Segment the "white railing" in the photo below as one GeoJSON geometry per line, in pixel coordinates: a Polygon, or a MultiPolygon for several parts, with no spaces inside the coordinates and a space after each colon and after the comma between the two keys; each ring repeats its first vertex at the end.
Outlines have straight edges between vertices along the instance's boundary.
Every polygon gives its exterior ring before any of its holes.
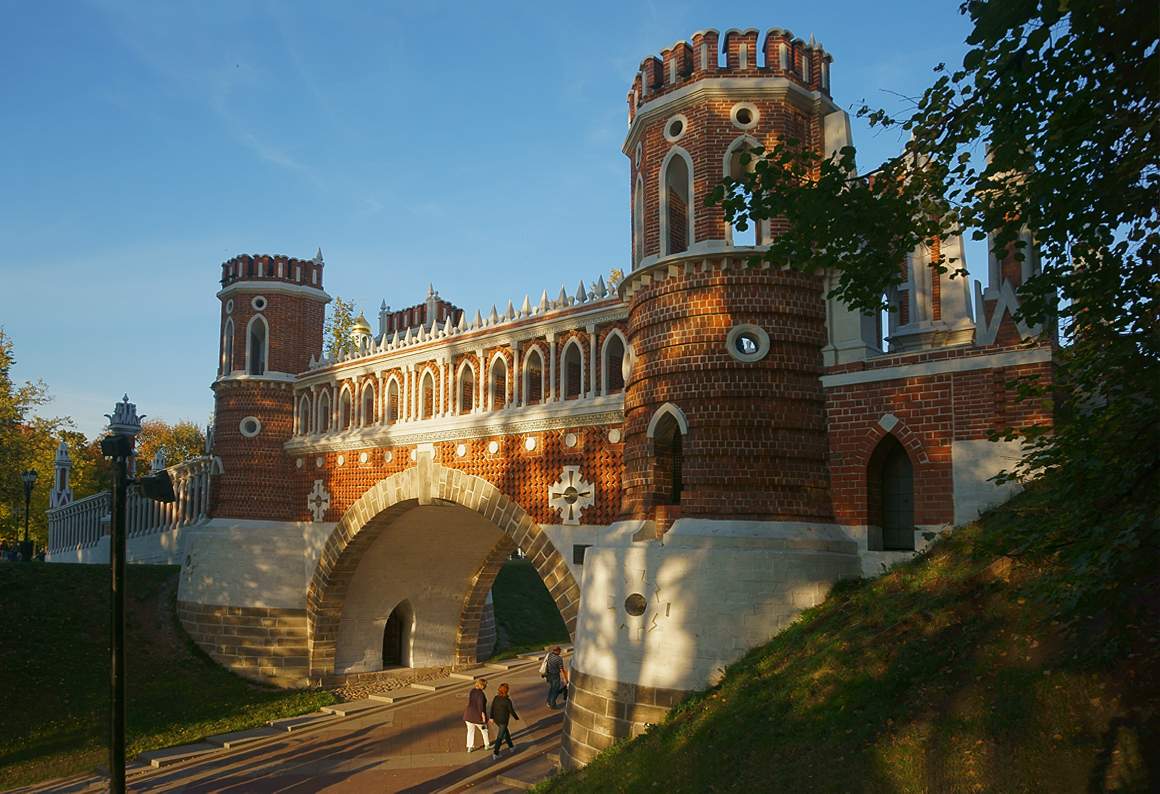
{"type": "Polygon", "coordinates": [[[108,529],[108,523],[111,507],[111,492],[105,491],[81,499],[59,508],[48,510],[48,551],[50,555],[68,551],[84,549],[96,545],[108,529]]]}
{"type": "MultiPolygon", "coordinates": [[[[221,472],[221,461],[215,457],[200,457],[166,468],[172,480],[176,501],[167,504],[153,501],[132,489],[128,496],[126,510],[127,537],[135,537],[173,530],[200,522],[208,517],[212,476],[221,472]]],[[[54,554],[95,545],[108,531],[111,502],[111,493],[102,492],[48,512],[49,532],[48,553],[54,554]]]]}

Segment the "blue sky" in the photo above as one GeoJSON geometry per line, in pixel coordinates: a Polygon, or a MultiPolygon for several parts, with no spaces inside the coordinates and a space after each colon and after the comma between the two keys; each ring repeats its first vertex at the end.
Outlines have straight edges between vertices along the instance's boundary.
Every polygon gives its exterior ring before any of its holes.
{"type": "MultiPolygon", "coordinates": [[[[398,308],[420,301],[430,281],[446,298],[472,311],[593,278],[627,262],[629,246],[627,159],[619,151],[626,130],[625,95],[641,59],[704,27],[785,27],[806,39],[812,32],[833,55],[832,86],[836,102],[850,110],[864,99],[893,109],[928,83],[933,64],[961,62],[967,28],[956,2],[729,3],[490,3],[120,2],[35,3],[0,0],[0,278],[0,324],[16,343],[17,379],[44,379],[54,398],[44,413],[71,416],[91,436],[124,391],[150,416],[206,422],[212,409],[211,381],[216,367],[218,265],[236,253],[283,253],[306,258],[323,248],[328,292],[354,299],[373,318],[381,299],[398,308]]],[[[857,120],[853,131],[863,167],[898,150],[898,136],[872,132],[857,120]]],[[[978,247],[966,254],[975,277],[986,268],[978,247]]]]}

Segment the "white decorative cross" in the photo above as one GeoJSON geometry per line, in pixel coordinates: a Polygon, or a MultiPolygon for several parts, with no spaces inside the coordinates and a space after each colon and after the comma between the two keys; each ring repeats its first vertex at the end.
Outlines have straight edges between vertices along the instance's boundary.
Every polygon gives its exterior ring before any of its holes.
{"type": "Polygon", "coordinates": [[[567,525],[578,525],[580,521],[580,513],[582,509],[595,504],[595,493],[592,483],[584,480],[580,473],[580,467],[576,465],[564,466],[560,479],[549,488],[549,505],[560,512],[563,523],[567,525]]]}
{"type": "Polygon", "coordinates": [[[313,515],[313,521],[317,523],[322,521],[325,514],[330,505],[330,494],[325,488],[321,479],[314,481],[313,490],[308,494],[307,505],[313,515]]]}

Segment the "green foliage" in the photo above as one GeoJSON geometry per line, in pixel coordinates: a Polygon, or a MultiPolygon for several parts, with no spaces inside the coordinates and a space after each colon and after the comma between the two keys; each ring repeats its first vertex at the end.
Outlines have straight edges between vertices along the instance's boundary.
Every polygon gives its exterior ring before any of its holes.
{"type": "Polygon", "coordinates": [[[355,352],[356,346],[351,334],[358,313],[354,302],[345,300],[336,295],[327,310],[327,315],[324,326],[324,335],[325,353],[328,358],[334,358],[341,354],[349,354],[355,352]]]}
{"type": "Polygon", "coordinates": [[[146,471],[158,448],[164,448],[167,466],[171,466],[204,455],[206,440],[204,433],[198,425],[188,420],[183,420],[171,425],[160,419],[145,419],[136,440],[136,451],[140,473],[146,471]]]}
{"type": "Polygon", "coordinates": [[[32,414],[35,409],[48,403],[50,399],[46,385],[41,381],[16,384],[11,380],[11,369],[15,362],[13,342],[0,327],[0,538],[11,541],[23,538],[24,516],[24,491],[20,473],[27,469],[36,470],[38,477],[31,495],[29,537],[38,546],[43,546],[48,528],[45,516],[53,480],[53,461],[61,432],[72,425],[71,420],[63,418],[42,418],[32,414]]]}
{"type": "Polygon", "coordinates": [[[526,559],[508,561],[501,569],[492,588],[497,634],[496,656],[503,658],[524,652],[541,650],[550,643],[569,643],[567,629],[556,605],[532,564],[526,559]]]}
{"type": "MultiPolygon", "coordinates": [[[[1133,591],[1148,606],[1135,612],[1135,630],[1127,633],[1099,620],[1087,620],[1082,635],[1062,630],[1060,605],[1038,599],[1040,577],[1051,574],[1050,560],[1011,559],[1013,529],[1050,506],[1050,491],[1038,487],[934,545],[930,552],[876,579],[844,582],[826,600],[773,639],[730,666],[720,686],[692,695],[640,738],[613,746],[582,771],[558,777],[537,790],[552,792],[628,792],[664,790],[670,792],[997,792],[1152,791],[1156,782],[1148,753],[1160,737],[1160,649],[1153,640],[1160,630],[1155,577],[1133,591]],[[1115,651],[1092,654],[1093,647],[1115,651]]],[[[1099,578],[1093,571],[1072,581],[1099,578]]]]}
{"type": "MultiPolygon", "coordinates": [[[[5,619],[5,641],[0,643],[0,665],[5,682],[0,719],[0,790],[89,770],[106,763],[108,673],[108,570],[107,566],[23,564],[0,564],[0,603],[5,619]]],[[[214,664],[189,641],[177,623],[175,608],[178,567],[133,565],[127,568],[126,614],[128,758],[147,750],[196,741],[207,735],[254,727],[272,719],[308,712],[335,700],[329,692],[273,690],[248,683],[214,664]]]]}
{"type": "Polygon", "coordinates": [[[1044,586],[1077,608],[1085,601],[1103,602],[1115,614],[1118,584],[1141,579],[1154,567],[1160,534],[1160,221],[1156,199],[1160,191],[1160,49],[1160,6],[1150,0],[1122,2],[1103,0],[969,0],[960,7],[974,25],[962,68],[949,72],[940,64],[933,82],[904,118],[864,106],[859,112],[874,126],[896,129],[911,136],[901,153],[864,174],[856,173],[853,147],[825,159],[791,141],[750,152],[754,168],[739,180],[726,179],[711,198],[731,220],[780,219],[785,226],[763,257],[780,266],[839,271],[833,295],[870,312],[883,306],[883,295],[900,280],[899,262],[918,245],[930,246],[936,267],[959,274],[962,264],[945,258],[943,241],[965,229],[981,240],[989,231],[996,256],[1030,257],[1025,233],[1032,232],[1041,270],[1019,288],[1019,317],[1030,325],[1058,323],[1065,350],[1057,359],[1056,393],[1031,379],[1016,383],[1025,399],[1063,399],[1055,427],[1012,427],[999,435],[1025,442],[1026,458],[1001,478],[1027,481],[1051,472],[1045,487],[1057,489],[1052,510],[1018,528],[1021,555],[1054,554],[1062,579],[1044,578],[1044,586]],[[1096,569],[1103,577],[1070,576],[1096,569]]]}

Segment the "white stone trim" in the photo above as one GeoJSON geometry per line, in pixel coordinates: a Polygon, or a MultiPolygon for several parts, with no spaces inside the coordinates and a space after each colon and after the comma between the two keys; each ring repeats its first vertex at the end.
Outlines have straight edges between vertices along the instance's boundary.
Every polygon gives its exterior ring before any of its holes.
{"type": "Polygon", "coordinates": [[[521,370],[519,376],[521,380],[521,408],[527,405],[528,387],[529,381],[528,360],[534,352],[540,361],[540,397],[537,405],[541,405],[547,401],[547,389],[545,385],[546,353],[537,342],[529,345],[523,356],[521,370]]]}
{"type": "Polygon", "coordinates": [[[510,406],[511,400],[509,394],[510,380],[509,375],[511,369],[502,350],[497,350],[490,359],[487,366],[486,393],[487,412],[496,410],[494,403],[494,384],[497,362],[503,367],[504,375],[504,407],[510,406]]]}
{"type": "Polygon", "coordinates": [[[245,416],[239,423],[239,433],[246,438],[253,438],[260,434],[262,427],[261,421],[255,416],[245,416]],[[251,422],[256,423],[257,427],[253,432],[247,432],[246,425],[251,422]]]}
{"type": "Polygon", "coordinates": [[[656,428],[663,416],[670,415],[675,419],[682,435],[687,435],[689,428],[687,419],[680,407],[671,402],[666,402],[655,411],[650,420],[646,432],[646,438],[650,439],[654,438],[656,428]]]}
{"type": "Polygon", "coordinates": [[[220,290],[216,295],[220,299],[240,293],[246,294],[253,293],[285,295],[297,297],[308,297],[328,304],[332,298],[322,289],[305,285],[298,285],[272,281],[243,281],[234,282],[220,290]]]}
{"type": "Polygon", "coordinates": [[[267,308],[269,304],[268,300],[264,295],[258,294],[260,295],[254,295],[251,299],[250,304],[253,310],[260,312],[267,308]]]}
{"type": "Polygon", "coordinates": [[[355,420],[355,407],[353,399],[353,392],[348,381],[344,381],[339,389],[338,395],[336,416],[337,420],[336,426],[339,430],[344,431],[356,426],[355,420]],[[344,396],[347,401],[347,422],[343,423],[343,402],[344,396]]]}
{"type": "Polygon", "coordinates": [[[770,349],[770,342],[768,334],[762,327],[753,324],[743,323],[732,327],[727,334],[725,344],[727,351],[732,358],[743,363],[753,363],[761,360],[767,355],[770,349]],[[749,334],[757,338],[758,349],[755,353],[747,354],[738,350],[736,345],[738,338],[743,334],[749,334]]]}
{"type": "Polygon", "coordinates": [[[559,359],[560,363],[557,368],[559,377],[558,401],[565,401],[567,397],[566,383],[567,379],[567,370],[564,365],[567,357],[567,352],[570,347],[575,346],[580,356],[580,377],[579,390],[576,397],[568,402],[584,398],[586,394],[585,384],[586,378],[586,357],[583,347],[580,343],[577,336],[572,336],[559,351],[559,359]]]}
{"type": "Polygon", "coordinates": [[[661,256],[669,255],[668,246],[668,188],[666,180],[667,171],[673,158],[680,157],[685,161],[688,176],[686,210],[687,214],[687,245],[686,250],[678,253],[685,253],[696,242],[695,229],[695,208],[696,200],[694,188],[695,178],[693,159],[683,147],[673,145],[663,159],[658,175],[659,216],[659,238],[658,243],[661,256]]]}
{"type": "Polygon", "coordinates": [[[739,102],[734,104],[730,111],[730,120],[734,127],[747,131],[752,130],[757,127],[760,120],[761,115],[756,105],[750,102],[739,102]],[[750,111],[752,117],[750,122],[746,124],[741,123],[738,119],[738,114],[742,109],[750,111]]]}
{"type": "MultiPolygon", "coordinates": [[[[723,157],[722,177],[732,177],[732,158],[738,154],[737,150],[743,145],[747,145],[751,147],[761,145],[757,139],[748,134],[742,134],[735,138],[726,149],[723,157]]],[[[755,242],[759,243],[768,237],[764,234],[767,222],[750,220],[750,225],[755,228],[755,242]]],[[[725,240],[727,245],[732,246],[734,242],[732,224],[725,224],[725,240]]],[[[756,161],[751,161],[746,170],[752,171],[756,161]]]]}
{"type": "Polygon", "coordinates": [[[683,138],[689,132],[689,119],[684,113],[677,113],[665,121],[663,129],[663,135],[666,140],[671,143],[675,143],[683,138]],[[681,122],[681,132],[674,134],[670,134],[670,128],[674,122],[681,122]]]}
{"type": "Polygon", "coordinates": [[[393,372],[387,376],[384,384],[382,410],[380,423],[385,426],[390,426],[402,421],[403,398],[402,381],[398,373],[393,372]],[[390,407],[390,388],[392,384],[396,387],[396,415],[392,420],[388,420],[390,407]]]}
{"type": "Polygon", "coordinates": [[[479,379],[474,363],[469,356],[465,356],[456,370],[453,389],[454,389],[453,412],[456,416],[462,414],[463,380],[462,375],[465,368],[471,370],[473,378],[472,383],[472,407],[468,414],[475,412],[477,408],[475,394],[479,379]]]}
{"type": "Polygon", "coordinates": [[[317,394],[315,404],[315,420],[313,428],[313,433],[334,432],[334,426],[331,393],[331,388],[328,386],[321,386],[317,394]],[[325,415],[326,419],[326,429],[323,431],[323,424],[322,420],[325,415]],[[325,400],[325,412],[323,408],[325,400]]]}
{"type": "Polygon", "coordinates": [[[234,371],[234,345],[235,325],[232,317],[227,317],[223,330],[223,336],[220,354],[221,360],[219,367],[219,376],[228,376],[234,371]]]}
{"type": "Polygon", "coordinates": [[[310,394],[306,392],[302,392],[300,397],[295,404],[295,435],[307,435],[313,432],[313,415],[312,410],[313,402],[310,394]]]}
{"type": "Polygon", "coordinates": [[[358,415],[358,425],[363,427],[372,425],[376,423],[376,403],[377,393],[375,380],[371,377],[363,380],[359,402],[358,415]],[[371,414],[369,418],[365,416],[366,398],[369,389],[371,396],[371,414]]]}
{"type": "Polygon", "coordinates": [[[260,376],[250,375],[246,372],[238,371],[218,378],[218,382],[227,381],[235,382],[244,381],[262,382],[260,381],[290,383],[299,384],[298,377],[295,373],[280,372],[267,370],[265,374],[260,376]]]}
{"type": "Polygon", "coordinates": [[[1053,358],[1051,348],[1042,347],[1024,351],[1010,351],[984,355],[915,363],[862,371],[824,375],[819,378],[825,388],[950,373],[988,369],[1047,362],[1053,358]]]}

